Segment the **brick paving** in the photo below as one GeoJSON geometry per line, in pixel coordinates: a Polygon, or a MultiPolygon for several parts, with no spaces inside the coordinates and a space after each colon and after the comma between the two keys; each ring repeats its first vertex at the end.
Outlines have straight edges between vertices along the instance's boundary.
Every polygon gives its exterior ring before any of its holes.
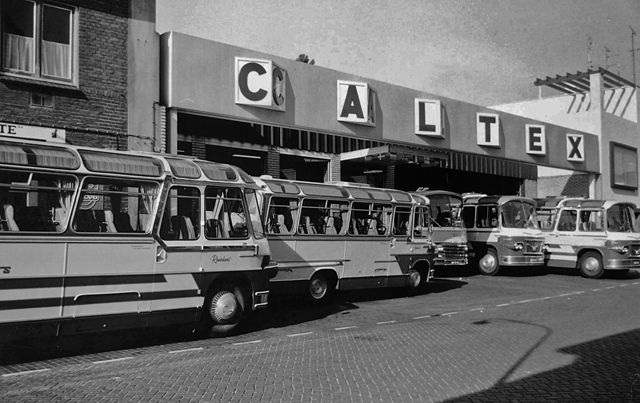
{"type": "MultiPolygon", "coordinates": [[[[279,332],[257,331],[226,339],[213,339],[96,353],[0,367],[0,402],[376,402],[640,402],[640,319],[633,308],[638,303],[640,284],[628,287],[558,296],[552,299],[503,304],[417,319],[395,315],[396,322],[383,320],[393,316],[388,311],[369,318],[373,311],[365,311],[370,305],[382,311],[381,303],[360,304],[363,310],[356,327],[334,329],[321,320],[305,324],[304,328],[292,326],[279,332]],[[43,372],[19,373],[31,370],[43,372]]],[[[403,304],[401,299],[388,304],[403,304]]]]}

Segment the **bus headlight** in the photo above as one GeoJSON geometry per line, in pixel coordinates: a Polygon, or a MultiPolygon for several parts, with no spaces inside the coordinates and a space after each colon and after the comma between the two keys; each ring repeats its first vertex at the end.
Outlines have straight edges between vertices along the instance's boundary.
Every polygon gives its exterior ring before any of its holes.
{"type": "Polygon", "coordinates": [[[621,254],[627,254],[629,250],[628,245],[623,245],[625,246],[619,245],[621,246],[613,246],[609,248],[621,254]]]}
{"type": "Polygon", "coordinates": [[[515,251],[519,251],[523,249],[523,247],[524,247],[522,242],[517,242],[512,245],[505,245],[509,248],[515,251]]]}

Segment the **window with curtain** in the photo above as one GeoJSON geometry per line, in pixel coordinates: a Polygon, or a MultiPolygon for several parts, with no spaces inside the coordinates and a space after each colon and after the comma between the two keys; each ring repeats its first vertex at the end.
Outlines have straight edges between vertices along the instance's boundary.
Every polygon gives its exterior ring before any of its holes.
{"type": "Polygon", "coordinates": [[[611,141],[610,146],[611,183],[612,187],[616,187],[630,189],[638,189],[638,160],[637,149],[612,142],[611,141]]]}
{"type": "Polygon", "coordinates": [[[2,21],[2,68],[4,72],[32,76],[30,77],[69,82],[73,77],[73,26],[74,10],[51,3],[41,1],[19,0],[6,0],[1,3],[2,21]]]}

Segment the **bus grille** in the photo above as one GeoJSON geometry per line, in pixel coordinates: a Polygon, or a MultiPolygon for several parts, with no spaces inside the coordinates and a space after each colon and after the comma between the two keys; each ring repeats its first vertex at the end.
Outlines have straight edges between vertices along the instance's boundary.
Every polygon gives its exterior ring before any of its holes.
{"type": "Polygon", "coordinates": [[[443,250],[440,254],[446,259],[464,259],[466,256],[465,245],[459,244],[442,243],[443,250]]]}
{"type": "Polygon", "coordinates": [[[542,251],[543,241],[541,240],[525,240],[524,243],[524,253],[541,253],[542,251]]]}

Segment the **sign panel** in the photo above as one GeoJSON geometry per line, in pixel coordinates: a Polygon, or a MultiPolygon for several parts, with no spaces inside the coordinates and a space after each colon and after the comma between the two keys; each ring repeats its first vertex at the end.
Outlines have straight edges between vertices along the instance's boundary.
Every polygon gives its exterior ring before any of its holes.
{"type": "Polygon", "coordinates": [[[235,104],[247,105],[281,111],[286,111],[286,71],[270,60],[265,60],[235,57],[235,104]]]}
{"type": "Polygon", "coordinates": [[[584,162],[584,135],[580,134],[567,134],[567,160],[573,162],[584,162]]]}
{"type": "Polygon", "coordinates": [[[366,83],[337,80],[337,120],[340,121],[370,126],[375,126],[376,92],[366,83]]]}
{"type": "Polygon", "coordinates": [[[500,147],[500,120],[498,114],[484,113],[477,113],[477,144],[481,146],[500,147]]]}
{"type": "Polygon", "coordinates": [[[421,99],[416,98],[414,102],[415,128],[415,133],[421,135],[439,137],[444,138],[443,123],[442,125],[443,118],[441,102],[437,100],[421,99]]]}
{"type": "Polygon", "coordinates": [[[546,134],[544,125],[534,125],[526,124],[526,136],[525,140],[526,144],[526,153],[534,155],[546,155],[546,134]]]}
{"type": "Polygon", "coordinates": [[[15,138],[34,140],[64,143],[66,142],[66,130],[45,127],[24,125],[0,122],[0,136],[15,138]]]}

